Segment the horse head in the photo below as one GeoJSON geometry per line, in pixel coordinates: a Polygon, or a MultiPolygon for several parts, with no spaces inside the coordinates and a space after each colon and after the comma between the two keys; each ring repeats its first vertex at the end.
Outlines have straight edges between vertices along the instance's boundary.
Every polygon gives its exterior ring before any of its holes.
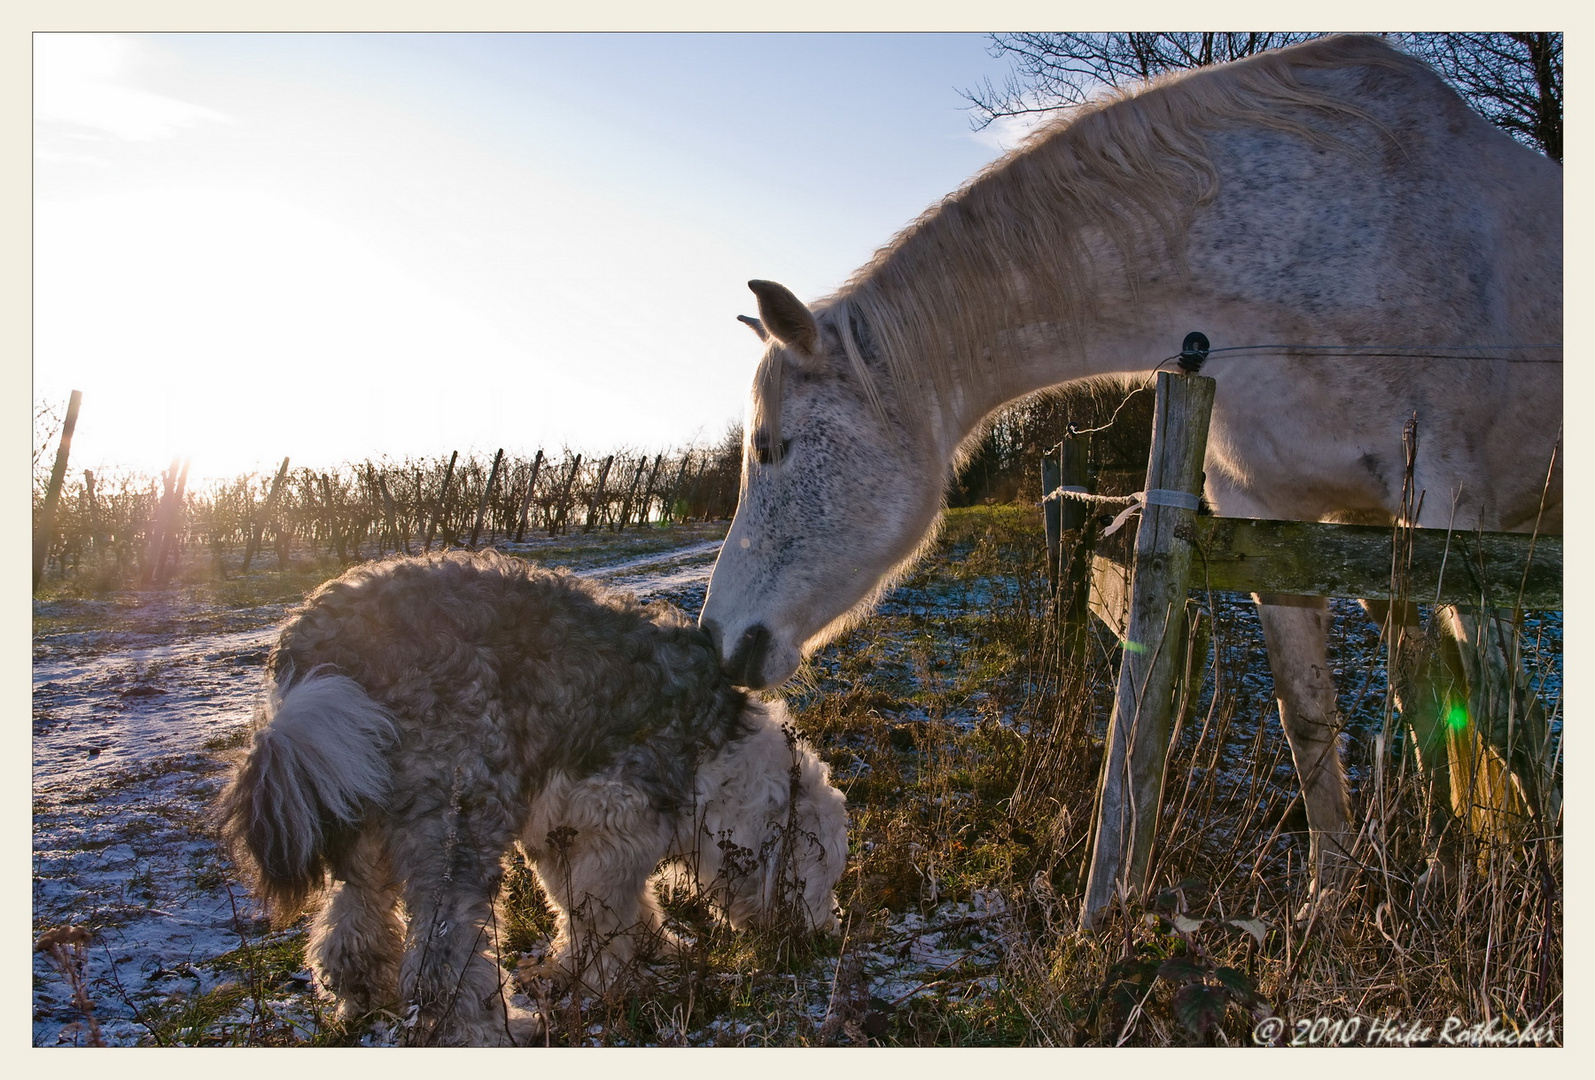
{"type": "Polygon", "coordinates": [[[746,426],[739,506],[712,575],[700,622],[713,639],[733,680],[752,689],[777,685],[794,673],[803,657],[864,611],[916,552],[940,510],[940,484],[933,481],[944,465],[924,425],[902,415],[902,397],[887,379],[873,377],[867,331],[850,318],[845,301],[813,313],[786,288],[770,282],[749,282],[759,301],[760,319],[744,318],[766,342],[746,426]]]}

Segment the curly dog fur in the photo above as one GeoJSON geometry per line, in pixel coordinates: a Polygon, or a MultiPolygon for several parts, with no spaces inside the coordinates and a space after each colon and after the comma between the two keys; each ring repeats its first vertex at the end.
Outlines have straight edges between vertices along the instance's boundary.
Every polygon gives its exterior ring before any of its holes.
{"type": "Polygon", "coordinates": [[[452,1045],[512,1044],[534,1025],[508,1003],[490,939],[504,854],[518,841],[533,864],[558,919],[553,958],[569,975],[599,990],[615,984],[638,948],[668,937],[651,888],[663,860],[671,879],[698,889],[733,926],[801,920],[818,929],[836,929],[834,888],[847,856],[845,803],[818,757],[792,733],[783,704],[756,701],[727,682],[708,637],[668,605],[643,605],[572,576],[498,554],[451,553],[365,564],[322,586],[289,618],[267,662],[267,688],[251,749],[220,800],[221,829],[280,922],[319,900],[307,954],[318,984],[350,1016],[395,1003],[415,1016],[408,1041],[452,1045]]]}

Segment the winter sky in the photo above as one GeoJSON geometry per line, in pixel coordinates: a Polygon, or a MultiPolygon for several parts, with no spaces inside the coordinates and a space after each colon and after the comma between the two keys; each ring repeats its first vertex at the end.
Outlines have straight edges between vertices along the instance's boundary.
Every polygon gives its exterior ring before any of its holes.
{"type": "MultiPolygon", "coordinates": [[[[972,131],[963,91],[1006,73],[981,32],[783,33],[53,33],[32,35],[32,400],[61,409],[71,388],[84,391],[72,468],[118,465],[151,472],[188,455],[197,479],[273,466],[286,454],[302,465],[461,452],[651,449],[717,441],[742,414],[759,343],[733,316],[755,310],[745,280],[773,277],[809,300],[831,292],[903,226],[1018,139],[1016,129],[972,131]]],[[[671,17],[604,11],[627,26],[897,26],[1075,28],[1104,14],[1003,0],[990,10],[926,1],[909,10],[817,0],[806,21],[774,9],[672,7],[671,17]]],[[[1500,8],[1465,0],[1444,8],[1350,0],[1336,15],[1346,29],[1435,29],[1500,8]]],[[[380,27],[410,10],[401,0],[375,8],[282,3],[236,26],[380,27]]],[[[1202,8],[1217,28],[1291,28],[1314,14],[1243,1],[1202,8]]],[[[161,0],[157,16],[39,17],[30,24],[144,27],[228,26],[211,16],[168,16],[161,0]]],[[[1189,23],[1188,8],[1160,0],[1113,14],[1116,29],[1189,23]]],[[[455,18],[470,25],[528,25],[519,19],[455,18]]],[[[1531,3],[1522,18],[1561,25],[1531,3]]]]}
{"type": "Polygon", "coordinates": [[[755,310],[747,279],[773,277],[809,300],[832,291],[896,231],[994,157],[1014,132],[973,132],[962,91],[1005,72],[981,34],[136,34],[46,33],[34,36],[34,401],[61,406],[72,388],[84,393],[71,464],[157,471],[178,455],[192,456],[194,477],[230,475],[292,456],[300,465],[464,451],[653,448],[716,440],[742,415],[759,342],[734,316],[755,310]]]}

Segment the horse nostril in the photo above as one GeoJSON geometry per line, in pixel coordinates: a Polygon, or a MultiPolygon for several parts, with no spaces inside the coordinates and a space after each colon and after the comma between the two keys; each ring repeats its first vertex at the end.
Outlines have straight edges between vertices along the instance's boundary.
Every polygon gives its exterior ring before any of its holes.
{"type": "Polygon", "coordinates": [[[762,674],[763,663],[770,641],[770,633],[761,623],[747,629],[740,638],[735,651],[725,664],[725,669],[732,682],[750,689],[761,689],[765,684],[762,674]]]}

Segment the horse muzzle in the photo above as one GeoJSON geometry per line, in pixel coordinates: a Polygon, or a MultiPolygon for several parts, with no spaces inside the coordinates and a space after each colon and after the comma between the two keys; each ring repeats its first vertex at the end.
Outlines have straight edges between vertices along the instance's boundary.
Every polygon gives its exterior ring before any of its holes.
{"type": "Polygon", "coordinates": [[[764,670],[769,657],[772,638],[767,628],[760,623],[748,627],[737,641],[734,650],[727,655],[721,626],[712,620],[706,620],[702,627],[710,636],[722,660],[722,668],[733,683],[751,689],[763,689],[773,683],[764,670]]]}

